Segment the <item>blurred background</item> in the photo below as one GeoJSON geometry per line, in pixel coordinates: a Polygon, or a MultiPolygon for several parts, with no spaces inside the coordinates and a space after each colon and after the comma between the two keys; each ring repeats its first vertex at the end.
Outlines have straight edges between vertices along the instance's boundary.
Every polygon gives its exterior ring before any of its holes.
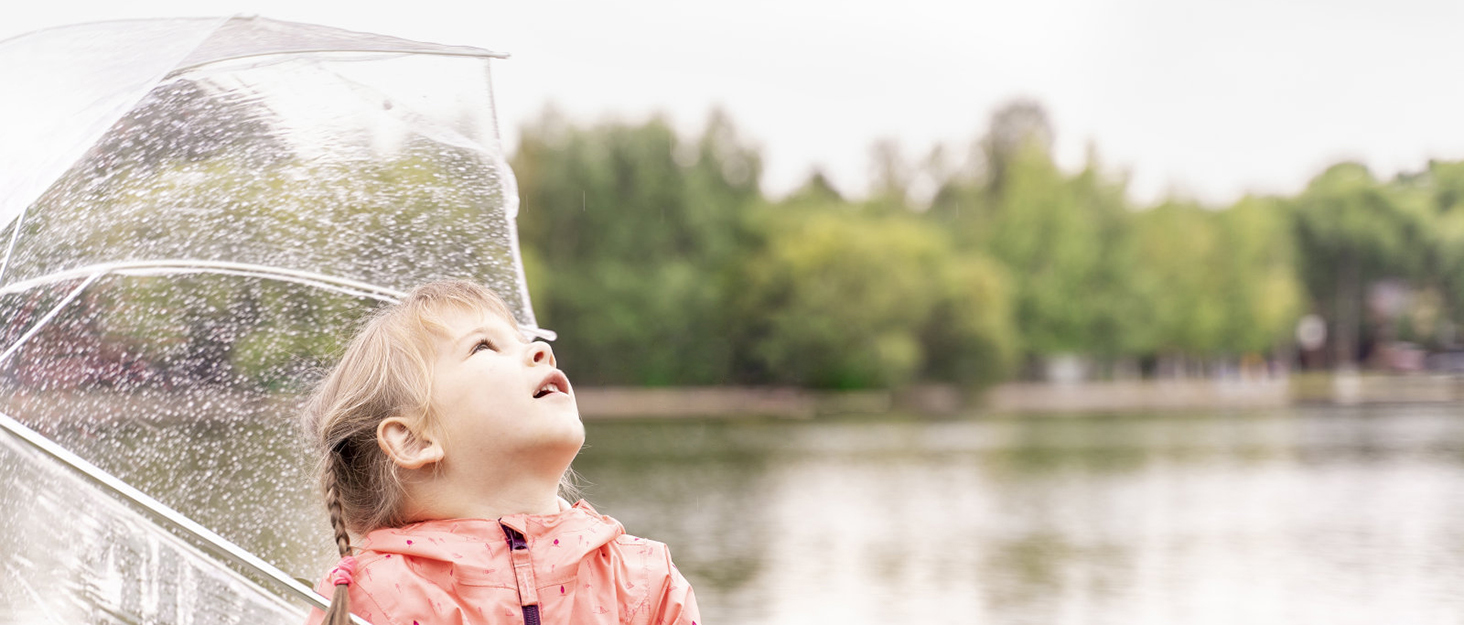
{"type": "MultiPolygon", "coordinates": [[[[500,136],[519,184],[521,249],[538,323],[560,334],[554,348],[579,393],[590,442],[577,466],[592,502],[637,533],[668,542],[714,623],[886,622],[934,618],[1006,623],[1459,622],[1464,571],[1464,336],[1464,132],[1457,121],[1464,95],[1452,79],[1464,6],[1446,2],[1160,2],[1153,1],[982,3],[745,2],[734,5],[436,2],[384,7],[341,2],[58,2],[0,9],[0,39],[57,24],[107,19],[244,13],[512,53],[493,67],[500,136]]],[[[268,554],[302,577],[313,576],[316,555],[268,554]]],[[[262,375],[239,356],[230,375],[262,375]]]]}
{"type": "Polygon", "coordinates": [[[8,9],[1,37],[67,22],[176,14],[267,12],[270,17],[502,50],[515,56],[494,68],[502,136],[521,186],[521,238],[540,319],[565,337],[558,347],[582,384],[639,386],[762,385],[855,389],[942,382],[969,389],[1006,381],[1268,376],[1292,370],[1443,371],[1464,367],[1454,328],[1464,316],[1464,215],[1464,137],[1447,131],[1464,94],[1438,78],[1454,55],[1443,27],[1462,10],[1448,3],[1310,5],[1202,4],[1185,10],[1133,1],[975,6],[915,2],[897,12],[863,4],[755,3],[730,11],[651,2],[628,7],[426,3],[409,12],[320,3],[72,3],[8,9]]]}

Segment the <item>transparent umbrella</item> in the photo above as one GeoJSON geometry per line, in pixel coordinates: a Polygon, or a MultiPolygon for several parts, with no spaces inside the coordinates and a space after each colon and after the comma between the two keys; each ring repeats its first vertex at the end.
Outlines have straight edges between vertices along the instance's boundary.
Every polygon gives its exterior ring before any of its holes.
{"type": "Polygon", "coordinates": [[[45,30],[0,43],[0,215],[0,468],[0,622],[296,622],[311,600],[289,576],[315,577],[335,558],[294,419],[301,393],[365,314],[424,280],[457,276],[490,285],[509,303],[526,333],[552,339],[533,318],[516,241],[517,191],[497,133],[488,66],[495,53],[257,18],[100,22],[45,30]]]}

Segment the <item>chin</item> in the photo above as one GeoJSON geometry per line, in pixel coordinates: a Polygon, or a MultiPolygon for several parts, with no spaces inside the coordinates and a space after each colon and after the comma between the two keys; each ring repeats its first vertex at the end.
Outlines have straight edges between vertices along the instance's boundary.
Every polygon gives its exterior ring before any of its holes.
{"type": "Polygon", "coordinates": [[[585,430],[582,422],[576,419],[571,430],[572,430],[567,437],[565,442],[572,445],[575,449],[577,453],[580,448],[583,447],[585,440],[585,430]]]}
{"type": "Polygon", "coordinates": [[[561,471],[567,469],[582,449],[585,439],[583,427],[577,427],[555,432],[543,439],[535,455],[548,463],[546,466],[558,467],[561,471]]]}
{"type": "Polygon", "coordinates": [[[562,418],[567,422],[571,422],[578,425],[580,430],[583,430],[582,418],[579,412],[576,400],[571,395],[568,399],[568,405],[562,408],[563,412],[554,416],[557,418],[562,418]]]}
{"type": "Polygon", "coordinates": [[[585,439],[585,429],[577,411],[573,411],[561,422],[556,424],[552,431],[546,433],[545,439],[546,444],[573,448],[577,451],[583,444],[585,439]]]}
{"type": "Polygon", "coordinates": [[[551,407],[539,404],[536,416],[532,417],[534,422],[532,439],[535,446],[547,449],[553,448],[570,449],[576,453],[583,444],[585,436],[585,430],[578,411],[577,405],[572,397],[554,400],[560,404],[551,407]]]}

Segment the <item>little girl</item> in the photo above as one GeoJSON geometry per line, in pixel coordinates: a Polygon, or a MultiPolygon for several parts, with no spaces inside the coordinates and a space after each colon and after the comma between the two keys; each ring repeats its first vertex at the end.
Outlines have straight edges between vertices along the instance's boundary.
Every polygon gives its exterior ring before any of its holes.
{"type": "Polygon", "coordinates": [[[584,434],[573,392],[547,344],[523,339],[507,306],[490,290],[466,281],[429,282],[373,317],[351,341],[341,359],[312,396],[303,416],[322,457],[320,475],[341,561],[318,588],[333,599],[329,613],[313,610],[309,623],[348,623],[350,611],[377,625],[496,624],[695,624],[700,619],[691,587],[672,564],[666,545],[627,535],[616,520],[598,513],[582,500],[572,506],[558,496],[570,464],[583,444],[584,434]]]}

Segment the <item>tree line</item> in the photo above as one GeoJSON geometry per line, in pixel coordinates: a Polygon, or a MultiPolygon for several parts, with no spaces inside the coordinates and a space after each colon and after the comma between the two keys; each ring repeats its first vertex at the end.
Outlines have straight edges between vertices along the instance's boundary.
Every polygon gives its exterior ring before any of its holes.
{"type": "MultiPolygon", "coordinates": [[[[1041,106],[1020,100],[999,109],[963,159],[938,150],[911,161],[890,141],[873,146],[869,194],[845,198],[818,172],[785,198],[761,192],[761,155],[726,114],[714,112],[699,133],[685,137],[663,119],[582,125],[549,111],[524,128],[511,159],[521,203],[517,224],[525,270],[539,322],[560,334],[555,351],[578,383],[613,385],[795,385],[819,388],[883,388],[943,381],[972,388],[1007,379],[1042,379],[1055,363],[1080,361],[1096,376],[1204,375],[1241,366],[1379,366],[1392,345],[1443,353],[1458,349],[1455,329],[1464,309],[1464,162],[1430,162],[1422,170],[1382,181],[1358,163],[1336,163],[1291,196],[1247,196],[1225,207],[1172,198],[1144,207],[1127,198],[1124,176],[1105,168],[1093,151],[1077,172],[1058,167],[1052,157],[1053,132],[1041,106]],[[1324,344],[1298,346],[1298,320],[1310,314],[1324,320],[1324,344]]],[[[494,217],[514,190],[469,152],[419,137],[377,162],[336,164],[301,158],[264,134],[260,114],[216,104],[183,87],[115,127],[97,154],[117,165],[71,172],[30,210],[8,271],[15,276],[45,273],[47,267],[113,260],[119,250],[142,250],[147,258],[219,258],[337,273],[383,284],[413,284],[444,268],[466,275],[508,275],[512,238],[494,217]],[[172,123],[195,100],[212,106],[206,123],[172,123]],[[308,238],[312,246],[274,246],[277,237],[308,238]]],[[[49,345],[17,360],[58,368],[20,376],[37,384],[220,383],[245,378],[270,387],[298,385],[304,371],[331,362],[359,307],[332,295],[227,276],[126,277],[100,283],[56,322],[49,345]]],[[[0,314],[18,331],[62,291],[0,297],[0,314]]]]}
{"type": "Polygon", "coordinates": [[[1040,104],[1018,100],[999,109],[960,166],[939,149],[912,163],[891,142],[874,145],[871,191],[865,198],[844,197],[818,172],[787,197],[771,199],[760,191],[761,155],[724,113],[713,112],[699,136],[682,137],[665,119],[578,125],[549,110],[524,129],[512,160],[522,200],[518,223],[532,298],[541,323],[560,332],[556,353],[580,383],[637,385],[786,384],[825,388],[891,387],[920,382],[949,382],[973,387],[1015,377],[1041,377],[1045,363],[1074,356],[1091,365],[1094,375],[1169,375],[1258,363],[1331,367],[1373,363],[1381,347],[1403,341],[1437,352],[1455,347],[1454,325],[1464,317],[1464,163],[1430,162],[1422,171],[1382,181],[1356,162],[1334,164],[1292,196],[1247,196],[1226,207],[1176,198],[1141,207],[1127,197],[1124,176],[1105,169],[1093,151],[1080,171],[1065,171],[1053,162],[1053,131],[1040,104]],[[1311,313],[1326,321],[1325,344],[1309,352],[1296,346],[1297,320],[1311,313]],[[1405,295],[1402,307],[1376,311],[1374,293],[1383,284],[1405,295]]]}

